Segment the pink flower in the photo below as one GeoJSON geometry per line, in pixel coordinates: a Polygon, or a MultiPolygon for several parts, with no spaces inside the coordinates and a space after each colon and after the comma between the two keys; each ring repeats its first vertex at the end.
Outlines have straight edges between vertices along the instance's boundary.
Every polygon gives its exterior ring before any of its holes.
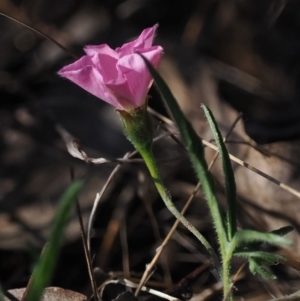
{"type": "Polygon", "coordinates": [[[158,25],[152,27],[144,30],[136,40],[125,44],[121,47],[114,50],[105,44],[101,45],[90,45],[83,48],[86,54],[75,62],[62,68],[57,74],[70,80],[92,94],[110,104],[119,110],[130,110],[142,106],[145,100],[153,80],[143,60],[138,53],[140,53],[150,61],[155,68],[158,67],[163,51],[162,47],[158,46],[152,46],[155,33],[158,25]]]}

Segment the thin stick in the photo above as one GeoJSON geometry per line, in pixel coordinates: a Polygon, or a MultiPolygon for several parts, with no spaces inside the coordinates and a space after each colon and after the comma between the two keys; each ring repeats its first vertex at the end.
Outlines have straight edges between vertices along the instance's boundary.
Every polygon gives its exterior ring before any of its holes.
{"type": "MultiPolygon", "coordinates": [[[[81,211],[80,206],[78,198],[76,200],[76,209],[79,223],[80,227],[80,232],[82,240],[85,257],[87,264],[88,272],[91,283],[93,293],[95,301],[102,301],[97,289],[97,286],[94,273],[93,274],[92,263],[91,258],[87,248],[87,242],[81,211]]],[[[73,168],[71,168],[71,177],[72,181],[73,181],[75,177],[73,168]]]]}
{"type": "Polygon", "coordinates": [[[235,274],[232,280],[232,285],[234,285],[239,278],[240,275],[243,270],[248,263],[246,260],[240,267],[236,273],[235,274]]]}
{"type": "MultiPolygon", "coordinates": [[[[141,197],[143,201],[150,220],[151,226],[152,224],[153,233],[158,245],[162,243],[163,240],[160,234],[158,222],[153,211],[150,198],[146,191],[147,189],[148,188],[144,186],[147,184],[145,180],[145,174],[141,172],[140,173],[138,178],[141,185],[141,197]]],[[[166,284],[170,285],[172,284],[172,280],[170,271],[166,258],[162,258],[161,263],[164,274],[164,279],[166,284]]],[[[151,277],[150,275],[149,278],[151,277]]]]}
{"type": "MultiPolygon", "coordinates": [[[[292,194],[300,198],[300,192],[285,184],[280,181],[261,171],[254,167],[248,163],[230,154],[229,155],[230,159],[235,162],[242,166],[243,166],[250,170],[267,179],[278,186],[292,194]]],[[[202,139],[203,144],[206,145],[215,150],[217,150],[217,147],[211,143],[202,139]]]]}
{"type": "Polygon", "coordinates": [[[120,229],[120,237],[122,252],[122,257],[123,271],[125,278],[130,278],[130,271],[129,256],[128,245],[127,236],[127,232],[126,219],[123,219],[120,229]]]}
{"type": "Polygon", "coordinates": [[[284,301],[299,300],[300,296],[300,291],[296,291],[298,292],[291,294],[291,295],[278,298],[273,298],[267,301],[284,301]]]}
{"type": "Polygon", "coordinates": [[[195,282],[196,279],[207,270],[212,267],[212,262],[209,260],[198,267],[182,279],[176,284],[174,285],[170,288],[165,291],[165,292],[173,295],[180,290],[188,285],[191,285],[192,282],[195,282]]]}
{"type": "Polygon", "coordinates": [[[0,15],[1,15],[17,23],[22,25],[35,33],[51,41],[52,42],[66,53],[72,57],[73,59],[77,60],[80,58],[77,56],[68,49],[52,38],[46,34],[40,31],[13,17],[7,15],[1,12],[0,11],[0,15]]]}
{"type": "MultiPolygon", "coordinates": [[[[110,279],[104,282],[99,288],[100,292],[103,293],[104,288],[109,284],[121,284],[127,286],[125,287],[136,288],[137,286],[137,284],[125,278],[119,278],[117,279],[110,279]]],[[[143,285],[142,290],[151,294],[170,301],[180,301],[179,299],[169,295],[153,289],[144,286],[143,285]]]]}
{"type": "Polygon", "coordinates": [[[88,272],[92,287],[94,298],[96,298],[97,301],[101,301],[102,300],[98,293],[97,286],[95,278],[92,267],[92,263],[91,259],[90,254],[88,251],[87,246],[86,234],[85,233],[84,228],[79,201],[77,200],[76,204],[76,208],[80,226],[81,232],[81,236],[83,244],[85,256],[88,268],[88,272]]]}
{"type": "MultiPolygon", "coordinates": [[[[240,165],[245,167],[250,170],[267,179],[273,183],[280,187],[284,190],[294,195],[299,198],[300,198],[300,192],[285,184],[280,181],[261,171],[254,167],[248,163],[234,156],[229,153],[229,156],[231,160],[239,164],[240,165]]],[[[152,109],[148,107],[148,111],[156,117],[168,124],[174,126],[175,126],[174,122],[166,117],[156,112],[152,109]]],[[[201,140],[203,144],[217,151],[218,151],[218,147],[213,144],[205,140],[200,137],[201,140]]]]}
{"type": "MultiPolygon", "coordinates": [[[[87,240],[87,248],[89,252],[90,255],[91,253],[90,243],[91,237],[91,231],[97,209],[101,199],[104,193],[112,180],[122,165],[120,162],[113,170],[110,175],[105,184],[100,192],[96,194],[96,197],[94,201],[93,206],[89,219],[88,223],[87,240]]],[[[123,159],[127,159],[137,153],[138,152],[132,152],[130,153],[126,153],[123,158],[123,159]]]]}
{"type": "MultiPolygon", "coordinates": [[[[138,295],[142,287],[145,283],[152,271],[163,251],[166,246],[174,233],[180,221],[177,219],[173,225],[170,231],[164,240],[151,262],[147,266],[138,286],[137,291],[136,289],[135,296],[137,296],[138,295]]],[[[184,215],[198,191],[201,186],[201,183],[199,182],[192,193],[181,212],[182,215],[184,215]]],[[[226,141],[238,122],[241,118],[243,114],[239,114],[234,122],[230,128],[225,138],[224,137],[224,141],[226,141]]],[[[218,149],[213,159],[209,165],[208,170],[210,170],[215,163],[217,159],[218,155],[218,149]]],[[[150,109],[151,114],[152,113],[153,109],[150,109]]]]}

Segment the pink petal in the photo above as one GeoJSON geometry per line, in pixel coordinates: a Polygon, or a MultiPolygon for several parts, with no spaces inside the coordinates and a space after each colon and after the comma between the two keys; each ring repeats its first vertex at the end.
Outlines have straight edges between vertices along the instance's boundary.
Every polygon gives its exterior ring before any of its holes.
{"type": "Polygon", "coordinates": [[[153,27],[145,29],[137,39],[125,44],[121,47],[116,49],[116,51],[119,55],[121,57],[145,48],[148,48],[152,46],[153,41],[155,34],[156,29],[158,28],[158,24],[157,24],[153,26],[153,27]]]}
{"type": "Polygon", "coordinates": [[[88,45],[84,47],[84,50],[87,55],[92,56],[96,54],[103,54],[108,56],[113,57],[117,60],[119,57],[117,53],[106,44],[101,44],[103,45],[88,45]]]}
{"type": "Polygon", "coordinates": [[[58,74],[70,80],[92,94],[121,110],[127,110],[135,108],[143,104],[153,80],[144,62],[137,52],[142,54],[157,68],[161,58],[163,50],[160,46],[152,46],[153,40],[158,25],[145,29],[137,39],[118,48],[115,51],[105,44],[97,46],[93,45],[86,46],[84,50],[87,54],[77,61],[61,69],[58,74]]]}
{"type": "Polygon", "coordinates": [[[82,58],[72,64],[68,65],[61,69],[58,73],[59,75],[68,79],[87,91],[95,96],[112,105],[118,109],[124,109],[121,103],[124,102],[121,97],[114,92],[110,88],[103,84],[103,78],[99,71],[94,67],[90,57],[88,56],[83,56],[82,58]]]}
{"type": "Polygon", "coordinates": [[[71,71],[75,71],[83,68],[88,66],[92,66],[93,64],[90,57],[86,55],[85,55],[73,63],[70,64],[63,67],[62,69],[58,71],[58,74],[62,76],[63,77],[65,77],[65,74],[69,73],[71,71]]]}
{"type": "MultiPolygon", "coordinates": [[[[132,95],[131,94],[131,99],[136,106],[140,106],[144,103],[146,96],[153,81],[153,79],[148,70],[143,60],[139,54],[135,53],[124,57],[119,60],[118,65],[119,68],[125,78],[132,95]]],[[[158,46],[154,46],[150,48],[141,52],[153,65],[156,69],[159,64],[163,51],[162,47],[158,46]]],[[[110,86],[111,89],[119,89],[114,86],[110,86]]],[[[122,93],[120,90],[118,93],[122,93]]]]}
{"type": "Polygon", "coordinates": [[[92,62],[95,68],[98,69],[103,78],[103,83],[106,83],[111,81],[114,80],[119,77],[119,73],[116,67],[117,62],[119,58],[118,54],[106,44],[102,44],[104,45],[93,46],[95,45],[89,45],[84,48],[84,50],[89,57],[91,57],[92,62]]]}
{"type": "Polygon", "coordinates": [[[152,46],[155,35],[155,33],[158,27],[158,24],[155,24],[153,27],[145,29],[141,34],[139,38],[139,39],[144,41],[142,45],[140,45],[144,48],[148,48],[152,46]]]}

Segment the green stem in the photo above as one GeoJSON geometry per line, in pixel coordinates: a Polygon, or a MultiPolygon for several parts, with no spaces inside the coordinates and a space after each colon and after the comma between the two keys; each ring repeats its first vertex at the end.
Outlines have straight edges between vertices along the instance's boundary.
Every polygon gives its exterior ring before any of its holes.
{"type": "MultiPolygon", "coordinates": [[[[119,111],[121,119],[123,123],[125,134],[134,146],[136,150],[140,153],[144,160],[154,181],[156,187],[166,206],[169,210],[187,229],[193,233],[196,237],[205,247],[211,256],[218,272],[222,276],[221,267],[217,256],[209,243],[200,233],[176,208],[169,193],[165,187],[162,180],[154,157],[152,151],[152,142],[153,136],[151,120],[147,112],[146,103],[145,105],[128,111],[119,111]]],[[[197,165],[196,171],[200,174],[200,178],[216,228],[221,249],[222,260],[226,255],[226,250],[225,246],[227,242],[227,234],[213,188],[213,181],[208,173],[202,145],[197,136],[197,139],[190,139],[187,147],[192,155],[192,162],[197,165]],[[199,159],[196,154],[202,156],[199,164],[199,159]],[[196,144],[192,142],[196,140],[196,144]]],[[[228,272],[229,268],[226,269],[228,272]]],[[[185,130],[190,130],[190,128],[185,130]]]]}
{"type": "Polygon", "coordinates": [[[220,274],[220,264],[217,256],[213,249],[209,243],[197,229],[182,215],[175,206],[169,193],[165,187],[162,180],[159,172],[157,166],[151,147],[146,147],[138,150],[142,157],[154,181],[154,183],[161,197],[169,211],[190,231],[194,234],[199,241],[203,244],[208,251],[211,256],[218,271],[220,274]]]}
{"type": "Polygon", "coordinates": [[[222,275],[223,289],[223,293],[224,299],[231,301],[233,300],[232,291],[231,293],[232,286],[231,288],[232,285],[230,277],[231,273],[230,272],[231,263],[232,255],[233,254],[231,251],[226,253],[225,257],[222,258],[222,275]]]}
{"type": "Polygon", "coordinates": [[[223,290],[224,298],[227,297],[227,300],[232,301],[233,297],[231,291],[231,285],[232,285],[230,277],[230,273],[231,261],[235,250],[238,244],[237,233],[239,232],[236,232],[232,239],[229,243],[226,244],[226,249],[224,257],[222,259],[222,270],[223,290]]]}

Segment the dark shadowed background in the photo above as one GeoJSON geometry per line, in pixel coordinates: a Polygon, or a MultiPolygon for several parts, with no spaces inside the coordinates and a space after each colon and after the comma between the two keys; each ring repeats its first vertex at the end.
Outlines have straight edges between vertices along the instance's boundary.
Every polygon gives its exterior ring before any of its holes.
{"type": "MultiPolygon", "coordinates": [[[[108,43],[113,49],[138,36],[143,29],[159,22],[155,43],[164,46],[164,56],[159,70],[200,135],[208,140],[212,138],[200,107],[200,103],[206,103],[214,113],[224,136],[239,113],[243,111],[243,118],[229,138],[228,149],[234,155],[289,186],[300,190],[299,156],[300,112],[300,2],[296,0],[266,0],[262,1],[242,0],[129,0],[125,1],[75,0],[0,0],[0,11],[25,23],[53,38],[79,56],[83,55],[83,45],[108,43]]],[[[4,289],[26,286],[34,264],[48,236],[51,223],[59,197],[71,181],[70,168],[74,168],[76,178],[89,178],[80,199],[85,224],[88,219],[96,193],[100,191],[116,163],[92,166],[69,155],[58,127],[62,128],[79,141],[81,147],[90,157],[116,159],[133,149],[124,136],[118,116],[113,108],[56,74],[59,69],[74,60],[52,42],[7,18],[0,16],[0,251],[0,281],[4,289]]],[[[99,283],[106,277],[102,272],[123,272],[128,277],[128,265],[132,279],[138,279],[175,220],[162,204],[142,163],[125,163],[108,188],[97,211],[92,237],[93,261],[99,283]]],[[[273,267],[278,280],[271,282],[250,275],[246,266],[240,275],[235,294],[247,300],[265,300],[291,293],[299,288],[300,208],[299,198],[239,165],[233,163],[239,196],[239,227],[269,231],[285,225],[293,225],[296,229],[289,237],[295,242],[290,250],[279,250],[289,257],[288,264],[273,267]]],[[[179,227],[158,264],[150,284],[159,290],[172,292],[181,298],[194,296],[194,300],[220,300],[220,287],[209,269],[195,274],[190,282],[179,291],[171,287],[207,262],[208,257],[204,249],[183,227],[179,227]]],[[[162,174],[178,208],[182,208],[196,184],[194,173],[183,150],[170,139],[165,139],[153,146],[162,174]]],[[[75,213],[66,233],[64,244],[52,284],[90,295],[90,288],[77,219],[75,213]]],[[[198,193],[187,215],[188,219],[218,248],[210,218],[202,194],[198,193]]],[[[149,105],[156,111],[167,115],[156,89],[151,88],[149,105]]],[[[222,205],[224,205],[223,182],[219,167],[213,169],[222,205]]],[[[126,288],[113,286],[107,293],[104,300],[112,300],[126,288]]],[[[232,266],[235,274],[244,261],[238,260],[232,266]]],[[[155,122],[157,133],[162,131],[160,122],[155,122]]],[[[208,162],[215,153],[208,149],[208,162]]]]}

